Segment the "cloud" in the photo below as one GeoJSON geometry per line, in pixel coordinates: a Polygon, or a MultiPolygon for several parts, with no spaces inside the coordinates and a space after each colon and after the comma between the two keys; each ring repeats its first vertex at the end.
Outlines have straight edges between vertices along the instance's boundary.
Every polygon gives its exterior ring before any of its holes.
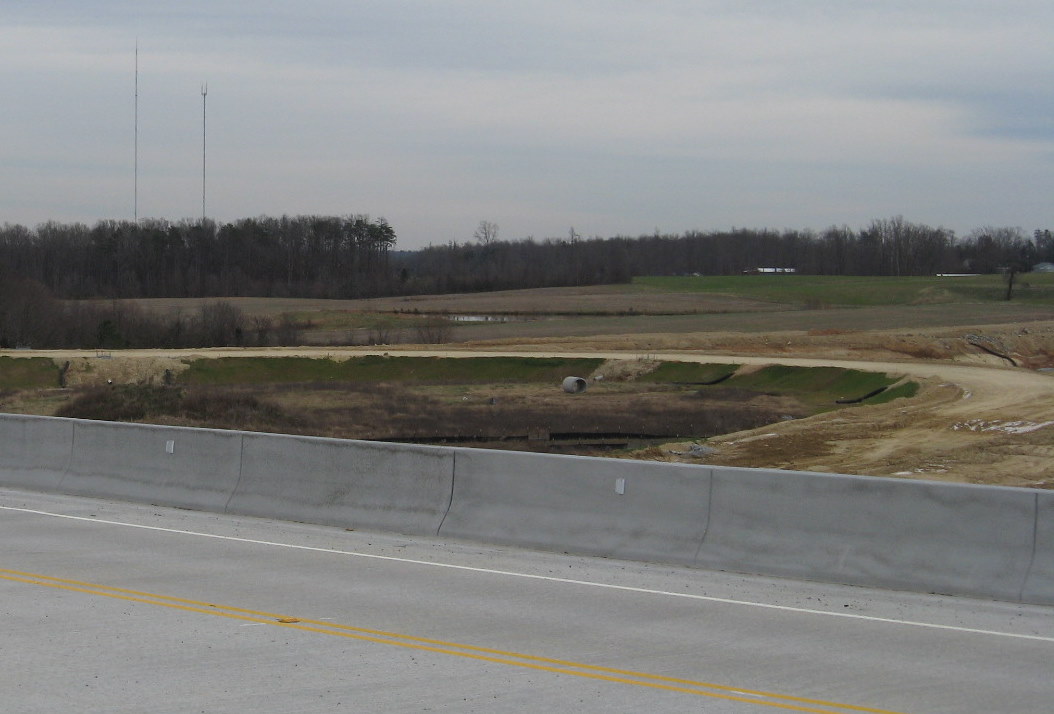
{"type": "Polygon", "coordinates": [[[132,46],[140,43],[140,197],[146,212],[176,218],[195,214],[200,196],[200,83],[209,82],[210,204],[223,219],[258,213],[365,212],[388,217],[410,245],[468,236],[483,217],[502,224],[502,236],[564,234],[572,222],[588,234],[751,225],[814,226],[894,215],[966,227],[972,222],[1042,224],[1054,218],[1043,195],[1053,180],[1054,48],[1045,35],[1054,22],[1054,7],[1045,2],[904,2],[600,0],[495,3],[491,0],[426,1],[224,0],[146,3],[118,0],[33,2],[8,0],[0,10],[0,91],[16,99],[0,118],[0,130],[17,139],[0,147],[0,161],[30,173],[28,186],[0,178],[0,219],[31,222],[48,218],[91,220],[120,214],[130,179],[132,46]]]}

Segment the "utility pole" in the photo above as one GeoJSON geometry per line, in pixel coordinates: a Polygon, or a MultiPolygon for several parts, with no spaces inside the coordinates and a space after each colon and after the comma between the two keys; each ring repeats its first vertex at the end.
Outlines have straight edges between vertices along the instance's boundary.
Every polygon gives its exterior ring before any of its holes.
{"type": "Polygon", "coordinates": [[[202,224],[204,224],[206,217],[206,116],[206,107],[207,83],[203,83],[201,87],[202,105],[203,109],[202,130],[202,224]]]}

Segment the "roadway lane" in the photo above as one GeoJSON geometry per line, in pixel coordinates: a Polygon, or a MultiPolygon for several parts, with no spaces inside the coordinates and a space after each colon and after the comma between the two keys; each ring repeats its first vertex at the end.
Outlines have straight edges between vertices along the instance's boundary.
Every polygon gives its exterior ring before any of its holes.
{"type": "Polygon", "coordinates": [[[816,584],[312,526],[0,489],[0,617],[0,684],[6,712],[140,712],[525,711],[753,713],[771,711],[842,712],[1050,712],[1054,694],[1054,613],[1050,608],[816,584]]]}

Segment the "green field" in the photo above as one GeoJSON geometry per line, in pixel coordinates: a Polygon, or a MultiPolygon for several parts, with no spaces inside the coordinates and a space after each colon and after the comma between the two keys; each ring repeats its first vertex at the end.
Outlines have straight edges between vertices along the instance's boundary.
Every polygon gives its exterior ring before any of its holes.
{"type": "MultiPolygon", "coordinates": [[[[875,276],[820,276],[781,274],[775,275],[700,276],[660,276],[635,278],[633,284],[642,288],[672,293],[709,293],[770,302],[806,306],[900,306],[939,303],[1005,301],[1007,284],[1003,275],[986,275],[951,277],[923,276],[901,277],[875,276]]],[[[1054,305],[1054,273],[1028,273],[1017,275],[1012,302],[1040,305],[1054,305]]]]}
{"type": "Polygon", "coordinates": [[[897,398],[914,396],[918,388],[917,383],[911,382],[891,388],[899,380],[886,374],[831,367],[798,367],[773,365],[742,375],[735,375],[738,365],[665,362],[642,379],[653,382],[664,382],[696,386],[705,391],[711,384],[722,389],[732,388],[754,393],[792,396],[820,412],[836,408],[838,400],[859,399],[875,392],[882,391],[866,399],[867,404],[882,403],[897,398]]]}
{"type": "Polygon", "coordinates": [[[710,364],[679,362],[664,362],[646,376],[649,381],[688,384],[703,384],[715,382],[723,378],[729,378],[740,365],[728,364],[710,364]]]}
{"type": "Polygon", "coordinates": [[[25,389],[55,387],[59,385],[59,369],[52,359],[42,358],[15,358],[7,356],[0,356],[0,389],[25,389]]]}
{"type": "MultiPolygon", "coordinates": [[[[819,408],[833,408],[839,400],[858,399],[878,390],[893,386],[899,379],[880,373],[830,367],[795,367],[779,365],[773,365],[745,375],[735,376],[722,384],[756,392],[793,395],[819,408]]],[[[866,401],[872,403],[877,396],[866,401]]]]}

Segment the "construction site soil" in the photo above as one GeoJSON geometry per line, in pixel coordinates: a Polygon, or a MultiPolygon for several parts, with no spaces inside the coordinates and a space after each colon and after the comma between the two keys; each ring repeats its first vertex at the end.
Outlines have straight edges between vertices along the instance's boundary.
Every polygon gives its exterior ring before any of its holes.
{"type": "Polygon", "coordinates": [[[703,450],[689,442],[671,443],[630,454],[634,458],[747,467],[773,468],[1045,488],[1054,488],[1054,372],[1054,321],[1037,321],[1018,324],[926,329],[854,331],[828,330],[774,332],[761,334],[719,333],[626,336],[614,339],[574,340],[544,340],[516,346],[549,352],[635,350],[653,359],[677,359],[710,362],[720,360],[755,365],[775,363],[808,366],[840,366],[906,376],[921,384],[916,397],[875,405],[860,405],[708,439],[703,450]]]}
{"type": "MultiPolygon", "coordinates": [[[[441,347],[404,345],[378,349],[327,347],[154,351],[123,351],[104,355],[82,351],[8,352],[15,357],[45,356],[58,361],[70,360],[70,384],[105,381],[140,382],[158,379],[167,370],[180,370],[188,357],[306,356],[339,358],[377,353],[443,356],[502,355],[601,357],[610,360],[600,369],[613,381],[645,370],[662,360],[741,364],[743,370],[774,363],[805,366],[840,366],[904,376],[921,385],[915,397],[874,405],[862,404],[701,440],[677,441],[621,454],[626,457],[691,463],[802,470],[1054,489],[1054,375],[1046,371],[1054,366],[1054,321],[1039,320],[1014,324],[856,331],[836,329],[755,333],[731,332],[687,332],[494,340],[441,347]]],[[[635,395],[607,392],[606,409],[633,412],[635,395]]]]}

